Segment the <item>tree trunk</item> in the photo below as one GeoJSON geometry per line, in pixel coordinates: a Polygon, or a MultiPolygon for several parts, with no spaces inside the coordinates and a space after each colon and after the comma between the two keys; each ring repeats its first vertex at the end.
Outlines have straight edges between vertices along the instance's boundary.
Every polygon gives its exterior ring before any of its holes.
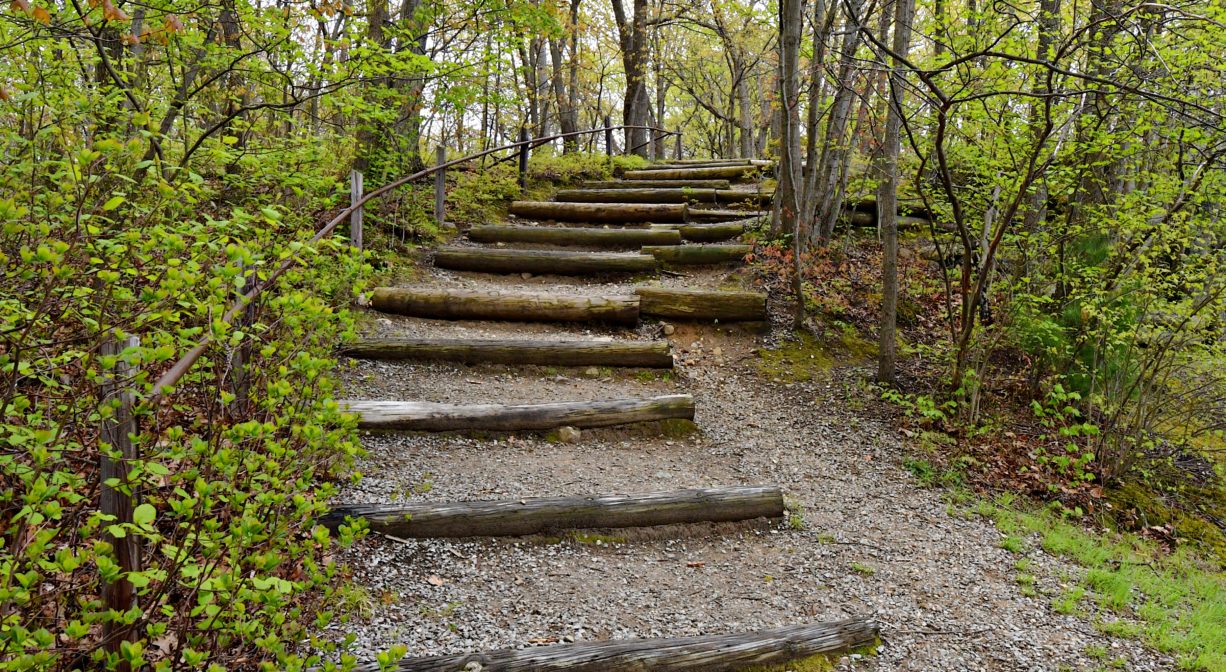
{"type": "Polygon", "coordinates": [[[526,498],[502,500],[384,505],[356,505],[336,507],[319,522],[331,527],[341,524],[346,517],[366,519],[370,529],[403,538],[458,538],[480,536],[522,536],[568,529],[601,529],[735,521],[782,517],[785,510],[781,489],[771,486],[744,486],[632,494],[614,494],[587,496],[526,498]]]}
{"type": "MultiPolygon", "coordinates": [[[[847,127],[854,98],[855,57],[860,42],[859,25],[855,23],[856,17],[849,13],[840,51],[839,73],[836,92],[828,120],[821,160],[816,168],[820,171],[818,177],[821,181],[815,198],[818,205],[814,227],[817,241],[823,243],[832,236],[843,198],[845,166],[850,156],[847,127]]],[[[863,6],[863,0],[849,0],[852,12],[859,13],[863,6]]]]}
{"type": "Polygon", "coordinates": [[[781,159],[778,166],[779,186],[776,196],[779,200],[780,214],[780,230],[784,233],[797,233],[801,206],[799,120],[799,64],[801,35],[803,27],[802,0],[779,0],[779,87],[780,103],[778,110],[781,138],[780,153],[781,159]]]}
{"type": "MultiPolygon", "coordinates": [[[[645,127],[649,118],[650,104],[646,81],[647,41],[647,22],[648,0],[633,0],[633,16],[627,17],[621,0],[611,0],[618,31],[624,71],[626,79],[626,90],[623,100],[623,125],[645,127]]],[[[647,143],[648,136],[646,128],[634,128],[626,130],[626,146],[624,150],[627,154],[632,153],[647,158],[650,149],[647,143]]]]}
{"type": "Polygon", "coordinates": [[[365,339],[344,347],[340,353],[354,358],[369,359],[444,361],[471,364],[487,363],[513,365],[571,366],[602,366],[664,368],[672,368],[673,362],[668,341],[573,341],[467,339],[365,339]]]}
{"type": "Polygon", "coordinates": [[[514,405],[488,404],[462,405],[422,402],[352,400],[339,402],[347,412],[359,414],[358,428],[437,432],[454,431],[510,431],[543,430],[566,426],[592,428],[671,419],[693,420],[695,403],[690,395],[668,395],[648,398],[514,405]]]}

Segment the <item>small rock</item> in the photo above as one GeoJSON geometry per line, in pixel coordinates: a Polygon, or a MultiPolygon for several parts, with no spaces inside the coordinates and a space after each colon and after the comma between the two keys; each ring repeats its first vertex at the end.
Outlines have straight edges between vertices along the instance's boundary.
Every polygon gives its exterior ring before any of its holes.
{"type": "Polygon", "coordinates": [[[663,326],[663,332],[666,336],[669,335],[673,335],[675,332],[675,326],[671,324],[665,323],[663,326]]]}
{"type": "Polygon", "coordinates": [[[526,280],[532,278],[532,273],[528,272],[522,272],[520,277],[526,280]]]}
{"type": "Polygon", "coordinates": [[[723,353],[722,352],[722,348],[718,347],[715,347],[712,352],[713,356],[718,357],[722,357],[723,353]]]}
{"type": "Polygon", "coordinates": [[[588,368],[583,371],[583,376],[590,378],[596,378],[600,376],[600,372],[598,368],[593,366],[588,368]]]}
{"type": "Polygon", "coordinates": [[[561,442],[569,444],[574,444],[579,442],[582,437],[582,432],[577,428],[570,426],[564,426],[558,430],[558,437],[561,442]]]}
{"type": "Polygon", "coordinates": [[[393,326],[393,322],[387,318],[380,318],[376,321],[382,326],[390,327],[393,326]]]}

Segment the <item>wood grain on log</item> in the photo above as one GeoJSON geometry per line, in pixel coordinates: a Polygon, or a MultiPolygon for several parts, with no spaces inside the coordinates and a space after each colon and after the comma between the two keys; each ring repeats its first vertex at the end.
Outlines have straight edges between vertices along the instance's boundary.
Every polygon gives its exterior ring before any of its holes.
{"type": "Polygon", "coordinates": [[[731,182],[726,179],[709,179],[707,180],[609,180],[580,182],[579,187],[585,189],[631,189],[654,188],[684,188],[707,189],[731,189],[731,182]]]}
{"type": "Polygon", "coordinates": [[[339,402],[350,411],[359,415],[359,427],[370,429],[392,429],[414,431],[504,431],[543,430],[566,426],[584,428],[609,426],[670,419],[694,419],[694,401],[689,394],[610,400],[513,405],[491,404],[460,405],[426,402],[348,400],[339,402]]]}
{"type": "Polygon", "coordinates": [[[760,167],[749,165],[734,165],[730,166],[691,167],[662,169],[649,169],[629,171],[625,172],[623,176],[626,180],[647,179],[655,180],[665,179],[740,179],[759,171],[760,167]]]}
{"type": "Polygon", "coordinates": [[[736,321],[763,321],[767,319],[765,294],[753,292],[686,290],[651,287],[641,287],[634,290],[640,299],[641,314],[677,319],[736,321]]]}
{"type": "Polygon", "coordinates": [[[781,489],[773,486],[741,486],[646,493],[434,503],[409,503],[390,505],[355,505],[335,507],[319,522],[334,528],[347,518],[366,519],[370,529],[403,538],[420,538],[492,536],[521,536],[568,529],[642,527],[703,522],[724,522],[783,517],[785,509],[781,489]]]}
{"type": "Polygon", "coordinates": [[[564,275],[648,273],[658,270],[658,262],[653,256],[641,254],[555,251],[453,247],[436,250],[434,257],[434,266],[454,270],[494,273],[523,273],[564,275]]]}
{"type": "Polygon", "coordinates": [[[482,225],[472,227],[467,234],[471,241],[483,243],[495,243],[499,242],[545,244],[564,246],[624,247],[639,247],[643,245],[677,245],[681,243],[681,233],[675,229],[647,229],[567,227],[533,226],[482,225]]]}
{"type": "Polygon", "coordinates": [[[567,341],[487,339],[397,339],[365,339],[344,347],[341,352],[351,357],[369,359],[403,359],[458,362],[470,364],[488,363],[519,365],[576,366],[602,366],[670,368],[674,365],[668,341],[567,341]]]}
{"type": "Polygon", "coordinates": [[[579,296],[526,292],[445,290],[425,288],[381,287],[371,293],[371,307],[380,311],[423,318],[563,322],[581,322],[590,321],[623,324],[637,324],[639,299],[635,296],[579,296]]]}
{"type": "Polygon", "coordinates": [[[692,245],[670,246],[642,246],[641,252],[652,256],[666,265],[710,265],[742,262],[746,256],[752,251],[752,246],[748,245],[730,244],[732,245],[692,245]]]}
{"type": "Polygon", "coordinates": [[[708,222],[737,221],[748,218],[754,219],[770,215],[764,211],[743,210],[733,209],[703,209],[691,208],[688,213],[690,222],[708,222]]]}
{"type": "Polygon", "coordinates": [[[673,222],[687,222],[688,205],[684,204],[597,203],[567,203],[536,201],[513,201],[509,210],[511,214],[525,219],[609,223],[673,222]]]}
{"type": "MultiPolygon", "coordinates": [[[[402,659],[391,667],[392,672],[462,672],[467,669],[479,669],[483,672],[733,672],[752,667],[783,664],[819,655],[844,653],[874,643],[879,637],[879,627],[869,619],[858,618],[832,622],[789,626],[742,634],[710,635],[673,638],[633,639],[571,643],[539,647],[402,659]]],[[[356,672],[379,672],[383,669],[376,662],[357,666],[356,672]]]]}

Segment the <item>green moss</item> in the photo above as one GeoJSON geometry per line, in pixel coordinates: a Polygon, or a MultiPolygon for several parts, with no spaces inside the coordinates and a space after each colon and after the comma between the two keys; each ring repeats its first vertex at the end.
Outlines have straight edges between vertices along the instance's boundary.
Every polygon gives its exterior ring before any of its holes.
{"type": "Polygon", "coordinates": [[[690,420],[682,419],[668,419],[659,422],[659,432],[661,436],[668,438],[682,438],[693,435],[698,432],[698,427],[696,423],[690,420]]]}
{"type": "Polygon", "coordinates": [[[758,366],[760,372],[768,378],[791,382],[801,382],[822,378],[837,365],[861,362],[876,356],[877,350],[876,345],[862,338],[849,324],[829,328],[820,339],[807,332],[798,332],[794,339],[787,341],[778,348],[760,351],[758,366]]]}
{"type": "Polygon", "coordinates": [[[605,535],[582,532],[573,532],[568,536],[574,541],[582,544],[597,545],[613,545],[626,543],[627,539],[621,536],[605,535]]]}
{"type": "Polygon", "coordinates": [[[780,664],[757,666],[747,668],[742,672],[830,672],[836,669],[837,656],[821,654],[780,664]]]}

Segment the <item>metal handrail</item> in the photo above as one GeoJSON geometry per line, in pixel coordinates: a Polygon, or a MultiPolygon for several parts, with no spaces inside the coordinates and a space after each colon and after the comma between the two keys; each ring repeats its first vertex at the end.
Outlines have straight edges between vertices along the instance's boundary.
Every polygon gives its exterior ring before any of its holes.
{"type": "MultiPolygon", "coordinates": [[[[614,130],[645,129],[663,133],[664,137],[681,134],[681,131],[670,131],[656,127],[633,125],[619,125],[552,135],[545,137],[518,141],[439,164],[398,179],[365,194],[339,213],[316,232],[309,242],[316,243],[332,233],[338,225],[368,202],[412,181],[428,176],[440,170],[509,149],[517,149],[524,145],[535,146],[559,139],[614,130]]],[[[178,360],[156,381],[150,395],[150,400],[155,400],[165,394],[167,389],[179,382],[202,355],[213,341],[210,335],[204,335],[199,342],[178,360]]],[[[222,317],[223,322],[230,323],[251,302],[300,259],[297,254],[287,257],[263,280],[252,284],[251,288],[236,299],[222,317]]],[[[645,146],[657,138],[632,149],[632,151],[645,146]]]]}

